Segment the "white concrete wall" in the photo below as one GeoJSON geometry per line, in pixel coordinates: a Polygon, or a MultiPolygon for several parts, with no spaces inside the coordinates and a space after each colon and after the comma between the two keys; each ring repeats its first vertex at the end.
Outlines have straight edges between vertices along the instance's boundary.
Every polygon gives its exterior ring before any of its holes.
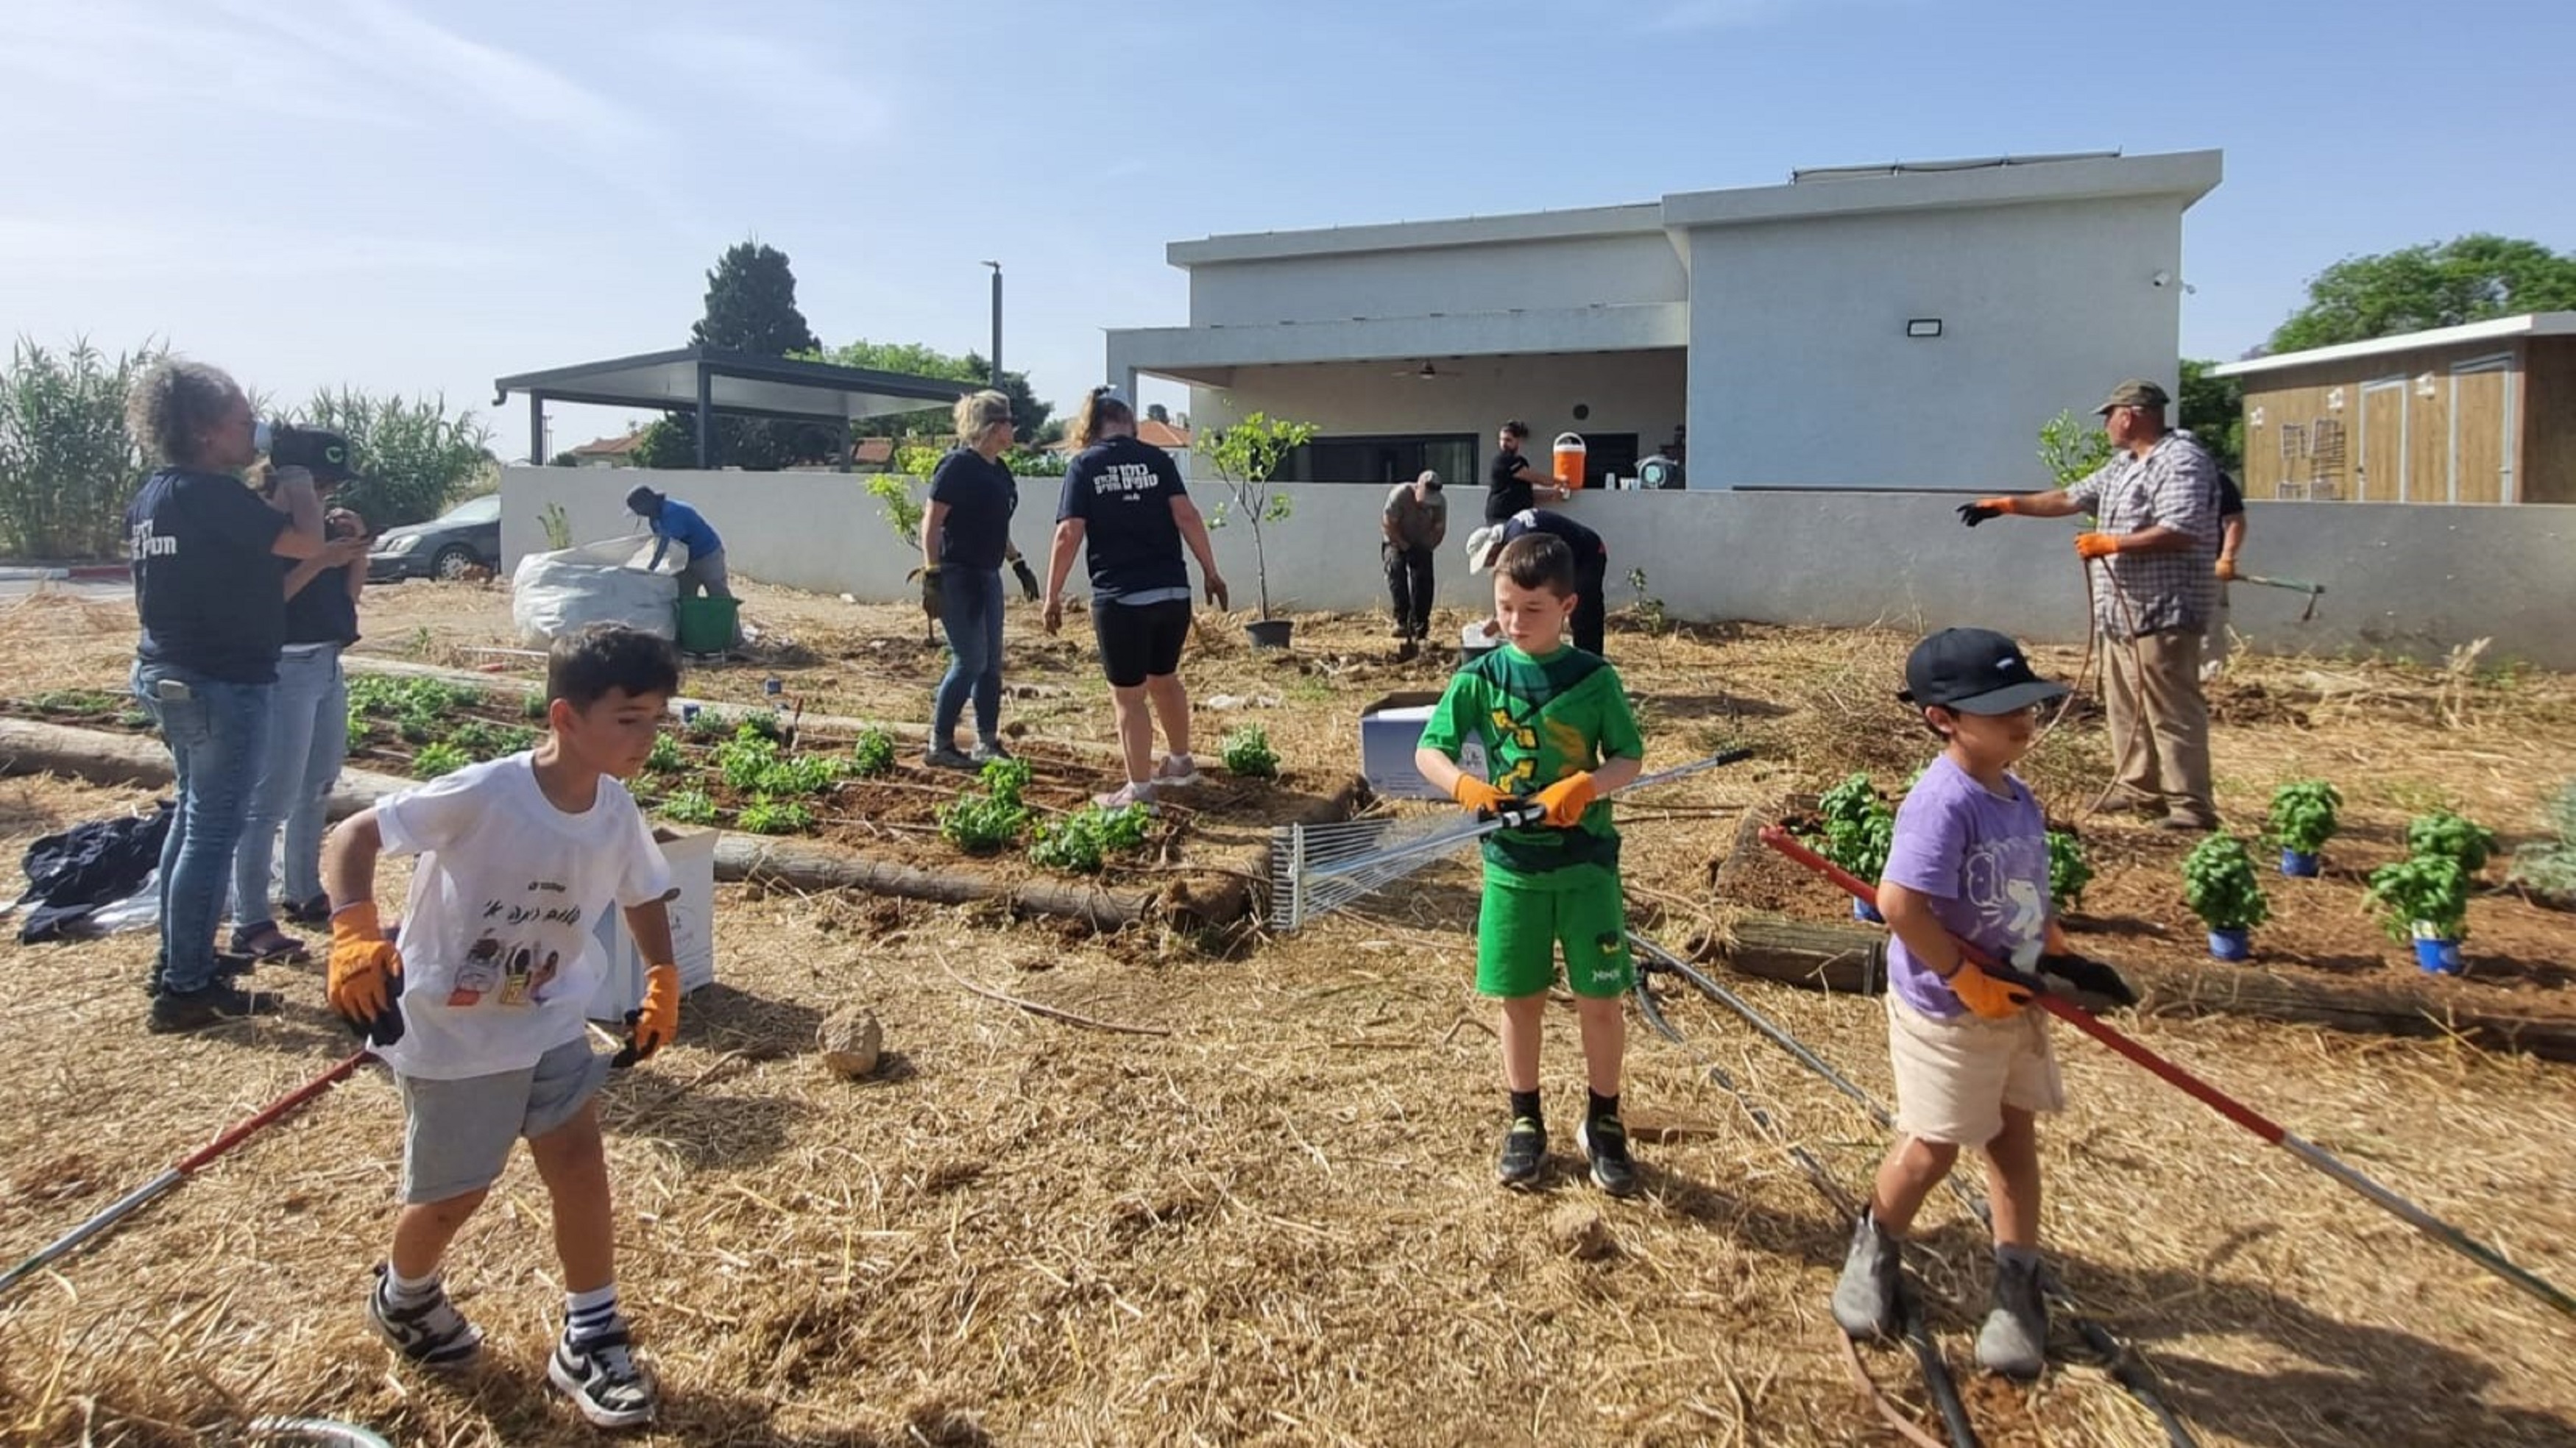
{"type": "Polygon", "coordinates": [[[2181,267],[2181,198],[2148,197],[1795,220],[1692,229],[1690,480],[1693,487],[1877,487],[1899,478],[1911,486],[1973,488],[2045,486],[2035,434],[2061,408],[2087,412],[2121,379],[2142,376],[2176,387],[2181,267]],[[1943,336],[1921,341],[1904,335],[1909,318],[1941,318],[1943,336]]]}
{"type": "Polygon", "coordinates": [[[1560,432],[1636,433],[1644,454],[1664,442],[1685,416],[1685,354],[1669,351],[1436,360],[1439,381],[1393,375],[1420,363],[1388,361],[1318,366],[1240,369],[1233,389],[1193,388],[1190,414],[1195,428],[1223,428],[1251,410],[1314,423],[1325,436],[1463,433],[1479,438],[1479,460],[1491,460],[1498,424],[1514,416],[1530,424],[1532,456],[1544,458],[1551,439],[1560,432]],[[1575,405],[1588,405],[1591,416],[1579,421],[1571,413],[1575,405]]]}
{"type": "MultiPolygon", "coordinates": [[[[1679,618],[1923,629],[1973,622],[2038,642],[2080,642],[2087,620],[2071,546],[2075,523],[2002,519],[1968,531],[1952,515],[1960,496],[1847,490],[1579,494],[1569,511],[1604,534],[1612,548],[1611,605],[1633,602],[1627,570],[1643,566],[1649,589],[1679,618]]],[[[2252,502],[2248,570],[2327,586],[2315,621],[2298,624],[2301,596],[2242,584],[2234,590],[2235,626],[2261,651],[2384,651],[2431,658],[2479,636],[2493,639],[2489,657],[2576,671],[2576,637],[2566,600],[2576,597],[2576,508],[2252,502]]],[[[502,475],[506,559],[545,546],[536,513],[549,502],[564,503],[579,540],[623,533],[621,496],[640,480],[701,507],[726,539],[730,566],[747,577],[885,602],[910,595],[902,576],[918,559],[897,543],[853,478],[797,474],[681,473],[510,468],[502,475]]],[[[1296,515],[1269,530],[1272,600],[1280,610],[1351,610],[1384,607],[1376,520],[1383,496],[1374,488],[1322,484],[1287,487],[1296,515]]],[[[1477,514],[1462,490],[1437,575],[1442,604],[1473,608],[1489,595],[1463,564],[1463,541],[1477,514]]],[[[1043,560],[1054,513],[1055,480],[1027,479],[1012,534],[1026,553],[1043,560]]],[[[1250,608],[1256,579],[1250,529],[1238,524],[1214,535],[1238,608],[1250,608]]],[[[1202,481],[1192,492],[1210,512],[1224,495],[1220,484],[1202,481]]]]}
{"type": "Polygon", "coordinates": [[[1282,323],[1584,307],[1644,302],[1681,302],[1690,292],[1680,255],[1663,231],[1647,233],[1195,265],[1191,272],[1191,326],[1265,326],[1282,323]]]}

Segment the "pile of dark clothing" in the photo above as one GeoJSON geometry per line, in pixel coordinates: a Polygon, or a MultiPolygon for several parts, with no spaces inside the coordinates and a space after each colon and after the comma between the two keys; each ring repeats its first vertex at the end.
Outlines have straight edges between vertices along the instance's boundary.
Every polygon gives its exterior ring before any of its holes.
{"type": "Polygon", "coordinates": [[[162,800],[151,814],[85,822],[66,831],[41,837],[27,849],[22,865],[30,887],[12,909],[34,908],[22,923],[19,937],[23,945],[84,938],[100,933],[90,919],[98,911],[136,895],[153,879],[172,818],[172,802],[162,800]]]}

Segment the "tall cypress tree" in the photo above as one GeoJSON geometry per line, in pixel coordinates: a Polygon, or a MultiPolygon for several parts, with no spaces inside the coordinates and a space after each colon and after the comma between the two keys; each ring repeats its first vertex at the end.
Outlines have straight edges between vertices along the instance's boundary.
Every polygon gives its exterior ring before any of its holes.
{"type": "MultiPolygon", "coordinates": [[[[788,255],[771,246],[748,240],[728,248],[708,275],[704,315],[691,329],[692,344],[721,350],[763,356],[781,356],[819,349],[819,343],[795,302],[795,280],[788,255]]],[[[710,455],[713,463],[761,470],[830,457],[834,442],[834,429],[744,418],[718,418],[710,455]]],[[[693,448],[694,417],[674,414],[693,448]]]]}

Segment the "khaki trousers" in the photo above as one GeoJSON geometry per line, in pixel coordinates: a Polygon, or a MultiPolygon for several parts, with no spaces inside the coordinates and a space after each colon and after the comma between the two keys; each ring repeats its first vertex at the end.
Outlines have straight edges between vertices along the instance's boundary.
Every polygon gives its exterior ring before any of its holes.
{"type": "Polygon", "coordinates": [[[2176,629],[2139,636],[2133,640],[2103,639],[2108,721],[2115,763],[2114,803],[2138,807],[2161,804],[2168,813],[2214,825],[2217,819],[2212,797],[2208,713],[2199,673],[2204,639],[2200,632],[2176,629]]]}

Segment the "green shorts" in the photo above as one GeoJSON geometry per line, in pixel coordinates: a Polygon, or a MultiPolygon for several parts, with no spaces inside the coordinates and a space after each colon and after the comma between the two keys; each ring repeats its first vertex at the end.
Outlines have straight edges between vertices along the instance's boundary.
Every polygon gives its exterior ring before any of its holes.
{"type": "Polygon", "coordinates": [[[1534,888],[1499,882],[1489,869],[1479,915],[1477,992],[1485,996],[1513,999],[1543,994],[1556,980],[1556,951],[1563,946],[1566,983],[1577,996],[1614,999],[1633,987],[1635,970],[1626,937],[1623,891],[1615,875],[1569,888],[1534,888]]]}

